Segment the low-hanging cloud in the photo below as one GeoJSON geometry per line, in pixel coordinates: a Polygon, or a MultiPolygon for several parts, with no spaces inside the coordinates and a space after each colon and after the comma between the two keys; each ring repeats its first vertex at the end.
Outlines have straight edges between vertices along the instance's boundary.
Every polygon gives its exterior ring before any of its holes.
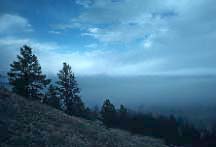
{"type": "Polygon", "coordinates": [[[19,49],[23,44],[28,44],[35,48],[35,52],[39,57],[44,70],[48,73],[56,73],[61,67],[64,60],[73,66],[74,71],[80,75],[93,75],[97,74],[118,75],[129,75],[133,76],[150,74],[178,75],[216,74],[215,65],[214,66],[216,52],[215,48],[216,44],[215,40],[216,36],[216,21],[215,17],[216,11],[215,6],[216,2],[212,0],[201,0],[193,1],[183,0],[178,2],[170,0],[161,1],[157,0],[152,1],[148,0],[145,1],[141,0],[120,0],[116,1],[108,0],[103,1],[97,0],[88,0],[86,1],[76,1],[76,4],[84,8],[76,16],[68,17],[68,23],[50,24],[52,26],[59,26],[57,27],[52,27],[48,34],[59,34],[55,36],[60,36],[68,30],[79,30],[81,39],[90,38],[92,42],[88,42],[83,45],[84,50],[76,50],[72,49],[71,44],[63,44],[56,41],[44,41],[38,38],[30,37],[22,37],[13,34],[12,38],[8,32],[15,26],[19,26],[24,29],[16,29],[17,31],[21,30],[30,29],[34,30],[34,24],[30,24],[28,19],[19,15],[9,14],[4,14],[0,16],[1,19],[6,19],[14,25],[6,25],[8,28],[2,27],[4,23],[0,22],[0,27],[8,36],[1,36],[0,41],[0,52],[6,56],[1,59],[1,67],[8,67],[9,62],[13,61],[19,49]],[[11,17],[15,18],[13,22],[11,17]]]}

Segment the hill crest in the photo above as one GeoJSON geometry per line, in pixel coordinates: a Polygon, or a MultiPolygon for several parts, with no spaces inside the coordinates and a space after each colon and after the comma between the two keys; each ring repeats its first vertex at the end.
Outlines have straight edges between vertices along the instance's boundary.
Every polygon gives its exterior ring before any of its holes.
{"type": "Polygon", "coordinates": [[[76,117],[70,116],[62,112],[44,104],[42,104],[38,101],[34,101],[28,100],[22,97],[17,95],[1,89],[0,92],[0,142],[2,147],[16,146],[47,147],[112,147],[166,147],[163,143],[163,141],[149,137],[138,136],[132,135],[128,132],[116,129],[108,129],[99,123],[94,121],[90,121],[76,117]]]}

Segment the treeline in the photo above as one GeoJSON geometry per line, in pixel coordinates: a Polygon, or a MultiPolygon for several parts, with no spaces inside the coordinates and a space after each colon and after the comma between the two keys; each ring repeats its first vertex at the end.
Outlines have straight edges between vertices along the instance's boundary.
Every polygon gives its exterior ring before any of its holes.
{"type": "Polygon", "coordinates": [[[210,130],[204,129],[197,129],[191,124],[185,120],[181,118],[177,118],[172,115],[168,116],[158,115],[154,115],[150,113],[146,114],[138,112],[134,112],[127,109],[124,105],[120,105],[120,109],[116,109],[114,105],[107,99],[104,103],[99,113],[101,114],[103,123],[107,126],[110,127],[118,128],[129,131],[132,133],[147,136],[151,136],[165,140],[166,143],[170,145],[184,145],[196,147],[216,147],[216,127],[214,127],[210,130]]]}
{"type": "Polygon", "coordinates": [[[10,66],[10,71],[8,72],[8,76],[9,82],[12,87],[12,91],[31,100],[38,100],[44,103],[62,111],[68,114],[81,117],[92,120],[100,120],[108,127],[112,127],[127,130],[133,133],[138,134],[160,138],[164,139],[167,144],[183,145],[187,145],[199,147],[215,147],[216,143],[216,129],[207,130],[207,129],[198,130],[194,126],[182,119],[176,118],[173,116],[168,117],[159,115],[155,116],[151,114],[147,114],[132,112],[127,109],[124,105],[120,105],[120,109],[116,109],[114,105],[107,99],[104,102],[101,108],[89,109],[91,108],[86,107],[81,98],[80,94],[80,90],[74,74],[69,64],[63,62],[63,67],[57,74],[58,80],[54,82],[47,78],[45,74],[43,74],[37,56],[33,54],[31,47],[25,45],[20,48],[20,53],[17,57],[17,60],[13,62],[10,66]]]}

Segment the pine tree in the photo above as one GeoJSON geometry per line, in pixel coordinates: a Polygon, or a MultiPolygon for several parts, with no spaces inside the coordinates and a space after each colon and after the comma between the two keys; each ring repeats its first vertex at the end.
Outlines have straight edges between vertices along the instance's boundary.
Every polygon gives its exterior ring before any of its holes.
{"type": "Polygon", "coordinates": [[[118,111],[117,123],[120,128],[122,129],[127,128],[127,123],[125,123],[129,121],[127,120],[128,118],[128,112],[127,108],[123,105],[120,105],[120,109],[118,111]]]}
{"type": "Polygon", "coordinates": [[[66,113],[71,114],[69,115],[83,116],[85,112],[85,107],[80,97],[80,89],[78,88],[78,84],[75,78],[75,76],[71,69],[71,66],[66,63],[63,63],[63,67],[62,70],[59,71],[58,75],[58,79],[57,83],[59,86],[59,91],[61,99],[62,99],[65,106],[65,109],[66,113]]]}
{"type": "Polygon", "coordinates": [[[121,118],[125,118],[126,117],[128,112],[125,106],[124,105],[120,105],[120,108],[118,112],[119,114],[120,119],[121,118]]]}
{"type": "Polygon", "coordinates": [[[60,103],[58,95],[58,88],[55,86],[51,84],[48,89],[48,92],[46,96],[47,100],[46,98],[46,103],[51,106],[55,108],[60,109],[60,103]]]}
{"type": "Polygon", "coordinates": [[[101,114],[103,118],[103,122],[108,126],[112,126],[115,125],[116,117],[116,111],[115,106],[108,100],[110,99],[106,99],[103,104],[102,108],[101,109],[101,114]]]}
{"type": "Polygon", "coordinates": [[[46,79],[46,75],[42,74],[41,67],[36,56],[32,52],[32,48],[26,45],[24,45],[24,46],[20,48],[20,55],[17,56],[18,60],[19,61],[15,61],[10,65],[11,67],[10,72],[8,72],[8,76],[9,82],[12,86],[12,90],[16,93],[23,96],[30,98],[42,98],[43,94],[42,90],[50,83],[50,80],[46,79]]]}

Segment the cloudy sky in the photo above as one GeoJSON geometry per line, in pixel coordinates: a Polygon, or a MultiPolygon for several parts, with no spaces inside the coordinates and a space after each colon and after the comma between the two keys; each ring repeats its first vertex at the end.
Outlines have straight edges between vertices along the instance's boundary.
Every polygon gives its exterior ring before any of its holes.
{"type": "Polygon", "coordinates": [[[77,75],[109,75],[114,76],[161,75],[203,75],[216,74],[216,69],[215,65],[216,61],[216,16],[216,1],[214,0],[151,0],[66,0],[62,1],[54,0],[0,0],[0,64],[1,70],[8,70],[9,64],[13,60],[23,44],[28,44],[34,48],[34,53],[38,55],[43,69],[47,73],[56,73],[61,67],[63,61],[69,62],[77,75]]]}

